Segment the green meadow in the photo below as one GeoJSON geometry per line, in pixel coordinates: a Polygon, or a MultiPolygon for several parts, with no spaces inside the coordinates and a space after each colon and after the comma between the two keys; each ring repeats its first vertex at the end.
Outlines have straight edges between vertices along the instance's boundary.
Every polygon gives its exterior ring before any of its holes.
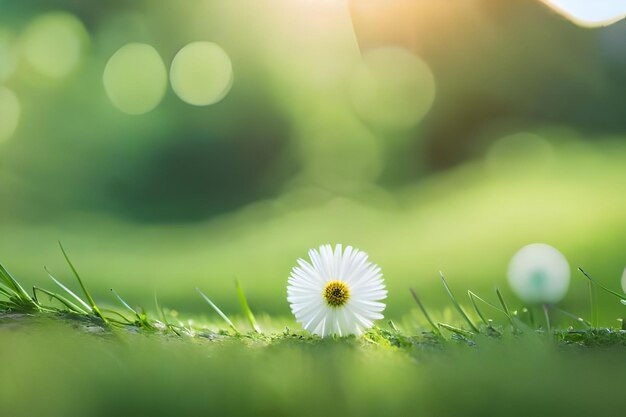
{"type": "Polygon", "coordinates": [[[320,0],[75,2],[64,0],[0,1],[0,417],[8,416],[373,416],[623,416],[626,373],[626,127],[622,102],[626,83],[626,10],[621,1],[573,2],[550,0],[468,0],[461,2],[426,0],[320,0]],[[558,250],[517,258],[519,251],[536,242],[558,250]],[[312,253],[308,250],[341,243],[345,251],[312,253]],[[512,281],[541,299],[531,301],[512,281]]]}

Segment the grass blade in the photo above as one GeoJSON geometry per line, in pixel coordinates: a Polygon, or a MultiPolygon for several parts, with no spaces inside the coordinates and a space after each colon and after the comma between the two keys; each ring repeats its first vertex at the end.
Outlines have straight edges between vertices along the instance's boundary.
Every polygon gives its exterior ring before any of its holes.
{"type": "Polygon", "coordinates": [[[255,332],[260,333],[261,331],[251,310],[248,304],[247,299],[240,284],[239,280],[235,279],[235,285],[237,290],[237,294],[244,313],[251,325],[255,332]]]}
{"type": "Polygon", "coordinates": [[[393,320],[389,320],[389,322],[388,323],[391,328],[396,332],[398,332],[399,331],[393,320]]]}
{"type": "Polygon", "coordinates": [[[93,313],[93,311],[91,307],[72,291],[59,281],[44,267],[49,277],[60,287],[80,303],[87,310],[86,314],[93,313]]]}
{"type": "Polygon", "coordinates": [[[30,299],[30,296],[12,275],[6,269],[1,263],[0,265],[0,278],[5,285],[21,296],[26,299],[30,299]]]}
{"type": "Polygon", "coordinates": [[[8,298],[13,297],[19,297],[19,294],[18,294],[12,289],[6,286],[4,283],[0,282],[0,293],[4,295],[8,298]]]}
{"type": "Polygon", "coordinates": [[[552,306],[552,310],[553,309],[562,314],[573,319],[574,320],[578,322],[587,328],[591,328],[592,324],[581,317],[575,315],[569,312],[559,308],[555,306],[552,306]]]}
{"type": "Polygon", "coordinates": [[[418,297],[415,291],[411,288],[410,291],[415,301],[424,315],[428,322],[432,328],[434,333],[438,335],[442,335],[439,328],[434,322],[429,315],[427,311],[422,303],[418,297]]]}
{"type": "MultiPolygon", "coordinates": [[[[150,322],[145,314],[141,314],[136,310],[129,305],[115,290],[111,288],[110,290],[124,307],[134,314],[136,320],[134,323],[132,322],[129,324],[134,324],[140,327],[147,328],[145,329],[153,330],[154,328],[150,322]]],[[[125,318],[122,314],[117,313],[117,314],[125,318]]],[[[116,312],[110,310],[111,312],[116,313],[116,312]]]]}
{"type": "MultiPolygon", "coordinates": [[[[483,315],[479,309],[475,299],[479,299],[481,298],[477,296],[470,290],[468,290],[468,295],[471,302],[474,308],[474,309],[481,320],[487,327],[491,327],[491,325],[488,321],[483,315]]],[[[485,301],[481,299],[483,302],[485,301]]]]}
{"type": "Polygon", "coordinates": [[[470,298],[474,298],[480,301],[498,311],[506,315],[506,311],[494,304],[486,300],[479,296],[475,293],[471,291],[468,291],[468,295],[470,295],[470,298]]]}
{"type": "Polygon", "coordinates": [[[139,315],[135,309],[134,309],[124,300],[119,295],[112,287],[110,290],[114,295],[120,302],[123,306],[133,313],[134,315],[139,316],[139,315]]]}
{"type": "Polygon", "coordinates": [[[174,326],[169,323],[162,307],[160,306],[156,292],[155,293],[155,305],[158,313],[161,319],[165,325],[167,329],[173,332],[178,336],[180,337],[181,335],[174,327],[174,326]]]}
{"type": "Polygon", "coordinates": [[[50,297],[55,299],[60,302],[64,305],[72,312],[85,315],[90,314],[91,311],[87,311],[83,309],[66,298],[60,295],[39,287],[33,286],[33,293],[37,300],[36,293],[39,292],[43,293],[50,297]]]}
{"type": "Polygon", "coordinates": [[[626,296],[610,289],[604,286],[596,281],[586,272],[580,267],[577,269],[595,285],[607,292],[617,297],[621,300],[626,300],[626,296]]]}
{"type": "Polygon", "coordinates": [[[495,291],[503,310],[506,315],[510,318],[511,316],[510,312],[506,303],[499,289],[500,288],[495,288],[495,291]]]}
{"type": "Polygon", "coordinates": [[[106,324],[107,320],[101,312],[93,299],[85,286],[76,269],[70,260],[63,246],[59,240],[59,246],[62,252],[65,259],[77,280],[87,299],[95,315],[99,316],[106,324]]]}
{"type": "Polygon", "coordinates": [[[496,287],[495,291],[502,307],[503,311],[509,320],[512,325],[516,328],[518,328],[517,324],[515,322],[501,293],[498,287],[497,289],[496,287]]]}
{"type": "Polygon", "coordinates": [[[125,321],[121,322],[117,319],[113,319],[109,316],[109,320],[118,324],[127,325],[131,325],[135,324],[135,323],[119,312],[111,309],[103,308],[102,311],[108,313],[112,314],[123,319],[125,321]]]}
{"type": "Polygon", "coordinates": [[[20,309],[35,310],[39,310],[39,305],[25,290],[1,263],[0,265],[0,282],[13,293],[14,299],[11,301],[20,309]]]}
{"type": "Polygon", "coordinates": [[[459,313],[465,320],[473,331],[477,333],[481,333],[480,332],[458,302],[454,296],[447,283],[442,272],[440,270],[440,275],[442,282],[456,309],[459,313]]]}
{"type": "Polygon", "coordinates": [[[472,338],[474,335],[470,332],[466,330],[459,328],[443,323],[438,323],[439,326],[445,329],[457,334],[466,338],[472,338]]]}
{"type": "Polygon", "coordinates": [[[212,302],[200,289],[196,287],[196,290],[202,297],[213,309],[235,332],[238,332],[238,330],[233,323],[228,317],[225,313],[221,312],[223,311],[217,307],[217,305],[212,302]]]}

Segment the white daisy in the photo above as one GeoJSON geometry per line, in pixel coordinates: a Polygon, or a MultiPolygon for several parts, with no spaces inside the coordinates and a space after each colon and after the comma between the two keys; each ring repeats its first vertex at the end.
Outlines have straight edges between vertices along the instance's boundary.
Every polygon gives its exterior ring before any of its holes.
{"type": "Polygon", "coordinates": [[[368,261],[368,254],[348,246],[342,252],[342,245],[337,244],[333,253],[331,245],[323,245],[317,250],[313,249],[309,250],[310,263],[302,259],[298,259],[299,266],[294,267],[288,281],[287,294],[291,309],[297,321],[308,331],[323,337],[331,335],[343,336],[352,334],[359,335],[366,329],[371,328],[374,320],[381,319],[385,304],[378,301],[385,299],[387,295],[380,268],[368,261]]]}

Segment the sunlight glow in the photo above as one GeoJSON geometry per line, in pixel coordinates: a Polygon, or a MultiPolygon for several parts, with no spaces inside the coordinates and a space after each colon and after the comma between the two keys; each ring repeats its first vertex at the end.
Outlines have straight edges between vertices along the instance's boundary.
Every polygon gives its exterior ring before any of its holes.
{"type": "Polygon", "coordinates": [[[170,79],[173,90],[179,98],[189,104],[203,106],[217,103],[227,95],[233,83],[233,73],[231,61],[227,53],[217,44],[210,42],[193,42],[183,47],[176,55],[173,60],[170,71],[170,79]]]}
{"type": "Polygon", "coordinates": [[[0,87],[0,142],[4,141],[12,136],[16,129],[18,124],[21,110],[19,102],[15,94],[10,90],[4,87],[0,87]]]}
{"type": "Polygon", "coordinates": [[[109,59],[104,70],[103,77],[104,88],[112,103],[122,112],[133,115],[147,113],[156,107],[162,100],[167,88],[167,75],[166,68],[159,54],[154,47],[146,44],[136,43],[131,43],[123,46],[109,59]]]}
{"type": "Polygon", "coordinates": [[[435,81],[432,73],[426,63],[417,56],[402,48],[394,47],[385,47],[372,50],[366,53],[354,72],[350,85],[350,97],[356,113],[363,119],[379,127],[388,128],[408,128],[417,124],[431,108],[435,97],[435,81]]]}
{"type": "Polygon", "coordinates": [[[596,27],[607,26],[616,22],[626,17],[626,0],[540,0],[551,8],[575,23],[584,27],[596,27]]]}
{"type": "Polygon", "coordinates": [[[24,56],[33,69],[47,77],[54,78],[62,78],[71,73],[78,65],[88,42],[88,34],[81,21],[69,13],[60,12],[58,13],[50,13],[39,17],[32,21],[26,29],[21,41],[24,56]]]}

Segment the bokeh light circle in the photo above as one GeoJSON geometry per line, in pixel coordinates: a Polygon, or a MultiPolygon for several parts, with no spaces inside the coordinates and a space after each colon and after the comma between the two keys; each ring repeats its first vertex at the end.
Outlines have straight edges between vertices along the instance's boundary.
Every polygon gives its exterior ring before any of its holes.
{"type": "Polygon", "coordinates": [[[555,248],[549,245],[541,243],[535,243],[523,247],[513,256],[508,268],[508,281],[513,291],[523,300],[529,303],[556,303],[564,297],[569,287],[570,275],[570,267],[564,255],[555,248]]]}
{"type": "Polygon", "coordinates": [[[151,45],[139,43],[130,43],[123,46],[112,55],[106,64],[103,75],[103,82],[106,93],[113,104],[121,111],[128,114],[142,114],[150,111],[156,107],[162,100],[167,88],[167,73],[166,68],[158,52],[151,45]]]}
{"type": "Polygon", "coordinates": [[[11,137],[17,128],[20,116],[21,110],[17,96],[10,90],[4,87],[0,87],[0,143],[11,137]]]}
{"type": "Polygon", "coordinates": [[[428,66],[417,56],[402,48],[396,47],[386,47],[373,50],[365,54],[361,63],[357,65],[351,79],[349,87],[351,101],[356,112],[362,119],[377,126],[385,128],[408,128],[417,124],[431,108],[435,97],[435,81],[432,73],[428,66]]]}
{"type": "Polygon", "coordinates": [[[0,29],[0,81],[7,80],[14,72],[17,66],[17,55],[18,55],[16,46],[14,42],[14,38],[12,34],[6,30],[0,29]]]}
{"type": "Polygon", "coordinates": [[[231,60],[226,52],[216,43],[202,41],[188,44],[177,53],[173,60],[170,71],[170,81],[173,89],[179,98],[189,104],[201,106],[217,103],[227,95],[233,83],[233,72],[231,60]]]}
{"type": "Polygon", "coordinates": [[[38,17],[29,24],[22,36],[20,45],[24,56],[32,68],[45,76],[52,78],[62,78],[71,73],[79,64],[88,43],[88,34],[82,22],[71,14],[63,12],[56,12],[43,15],[38,17]]]}

